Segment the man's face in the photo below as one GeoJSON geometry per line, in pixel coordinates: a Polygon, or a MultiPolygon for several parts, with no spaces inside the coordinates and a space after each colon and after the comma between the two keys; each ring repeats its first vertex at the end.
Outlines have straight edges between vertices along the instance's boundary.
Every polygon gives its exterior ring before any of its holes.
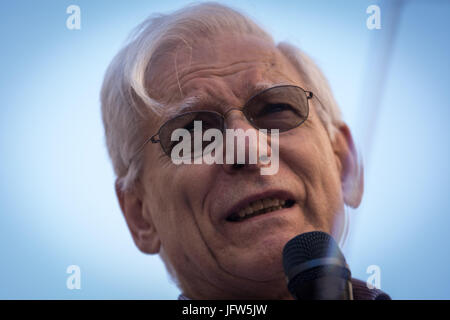
{"type": "MultiPolygon", "coordinates": [[[[287,241],[301,233],[316,230],[321,230],[335,235],[339,232],[343,209],[343,199],[341,183],[341,165],[326,131],[317,114],[317,99],[311,99],[309,117],[301,126],[279,134],[279,171],[274,175],[261,175],[258,165],[248,165],[238,168],[228,164],[189,164],[175,165],[158,144],[148,144],[145,150],[144,171],[140,178],[142,189],[142,213],[146,222],[153,227],[152,240],[161,245],[160,250],[166,261],[173,267],[186,294],[206,298],[219,297],[219,292],[225,297],[267,297],[266,288],[272,288],[274,298],[279,298],[287,293],[282,265],[282,250],[287,241]],[[268,201],[294,200],[294,204],[290,207],[251,217],[238,222],[227,220],[236,205],[245,206],[257,200],[268,201]]],[[[210,109],[223,114],[232,107],[242,107],[254,93],[259,84],[290,84],[309,89],[291,63],[270,43],[252,36],[238,36],[224,34],[212,40],[199,39],[189,48],[185,46],[173,51],[153,66],[149,80],[151,91],[168,101],[167,114],[153,123],[151,134],[162,124],[178,112],[177,107],[192,96],[200,96],[208,99],[212,104],[193,106],[194,110],[210,109]]],[[[232,111],[227,118],[227,128],[248,130],[252,128],[241,112],[232,111]]]]}

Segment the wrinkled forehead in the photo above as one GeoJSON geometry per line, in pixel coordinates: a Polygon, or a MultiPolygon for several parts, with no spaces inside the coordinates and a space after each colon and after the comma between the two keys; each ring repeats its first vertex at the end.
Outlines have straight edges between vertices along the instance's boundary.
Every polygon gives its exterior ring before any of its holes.
{"type": "Polygon", "coordinates": [[[199,38],[189,43],[181,41],[162,48],[156,58],[152,60],[148,70],[147,87],[151,95],[166,105],[164,112],[164,118],[177,114],[182,110],[189,110],[195,107],[209,106],[209,109],[219,109],[228,105],[238,106],[258,92],[278,84],[300,84],[298,74],[295,69],[286,58],[275,46],[272,42],[252,35],[241,35],[224,34],[209,38],[199,38]]]}

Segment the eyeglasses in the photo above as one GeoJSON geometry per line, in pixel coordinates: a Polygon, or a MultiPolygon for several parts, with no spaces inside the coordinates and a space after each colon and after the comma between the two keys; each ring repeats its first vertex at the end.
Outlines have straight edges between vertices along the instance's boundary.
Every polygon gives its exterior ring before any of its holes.
{"type": "Polygon", "coordinates": [[[277,129],[281,133],[298,127],[308,118],[309,112],[309,105],[308,100],[313,97],[313,93],[305,90],[300,87],[292,85],[279,85],[264,90],[252,96],[242,108],[232,108],[223,114],[213,111],[204,110],[188,112],[179,115],[167,121],[159,128],[158,132],[147,139],[132,158],[133,159],[145,146],[149,141],[153,143],[159,143],[167,156],[171,157],[172,149],[178,142],[172,140],[172,133],[178,129],[186,129],[192,132],[194,129],[194,121],[201,121],[202,134],[207,130],[213,128],[225,132],[225,119],[228,113],[233,110],[238,110],[242,111],[248,122],[256,129],[266,129],[269,134],[272,129],[277,129]]]}

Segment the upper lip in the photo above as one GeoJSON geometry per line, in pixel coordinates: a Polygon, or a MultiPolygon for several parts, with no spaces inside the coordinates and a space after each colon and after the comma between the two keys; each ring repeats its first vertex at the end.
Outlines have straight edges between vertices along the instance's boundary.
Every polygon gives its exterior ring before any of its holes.
{"type": "Polygon", "coordinates": [[[224,212],[222,219],[225,219],[229,217],[234,213],[235,213],[249,205],[251,202],[267,198],[275,198],[283,200],[288,200],[290,199],[295,200],[295,198],[291,192],[284,190],[270,190],[264,192],[251,195],[246,197],[239,201],[235,204],[229,209],[224,212]]]}

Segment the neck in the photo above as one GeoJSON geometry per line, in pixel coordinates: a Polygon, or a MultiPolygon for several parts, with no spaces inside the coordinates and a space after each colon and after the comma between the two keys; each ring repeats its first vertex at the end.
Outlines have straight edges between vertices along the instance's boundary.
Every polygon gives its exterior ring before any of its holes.
{"type": "Polygon", "coordinates": [[[194,300],[293,300],[292,296],[287,289],[287,285],[283,277],[282,279],[268,282],[260,282],[247,280],[243,282],[241,279],[232,281],[226,281],[219,283],[211,283],[204,279],[195,278],[195,279],[190,278],[189,281],[182,281],[186,279],[180,279],[180,288],[184,297],[194,300]]]}

